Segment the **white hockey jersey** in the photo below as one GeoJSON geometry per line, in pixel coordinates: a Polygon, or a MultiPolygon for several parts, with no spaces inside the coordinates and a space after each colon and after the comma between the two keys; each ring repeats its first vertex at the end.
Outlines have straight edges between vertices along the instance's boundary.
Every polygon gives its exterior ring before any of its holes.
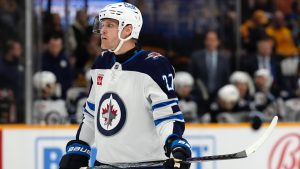
{"type": "Polygon", "coordinates": [[[36,124],[66,124],[68,123],[67,118],[68,120],[68,115],[65,101],[60,99],[56,100],[45,100],[39,99],[41,100],[35,100],[33,106],[33,123],[36,124]]]}
{"type": "Polygon", "coordinates": [[[166,158],[164,153],[163,146],[167,137],[172,134],[182,135],[184,131],[184,118],[178,106],[178,100],[175,94],[173,82],[174,74],[174,70],[166,58],[158,53],[141,50],[137,50],[134,55],[122,64],[116,62],[116,56],[110,52],[105,52],[97,58],[91,71],[92,84],[88,98],[84,107],[84,119],[77,133],[76,139],[82,140],[92,145],[94,141],[98,152],[96,157],[97,161],[104,163],[129,162],[138,162],[163,159],[166,158]]]}

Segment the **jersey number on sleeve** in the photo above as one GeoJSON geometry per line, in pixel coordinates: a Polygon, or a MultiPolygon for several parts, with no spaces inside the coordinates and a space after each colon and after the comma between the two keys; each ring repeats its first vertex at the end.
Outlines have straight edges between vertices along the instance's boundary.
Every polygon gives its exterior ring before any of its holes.
{"type": "Polygon", "coordinates": [[[173,77],[173,75],[172,74],[168,74],[168,77],[167,75],[163,75],[162,77],[166,84],[166,86],[168,90],[169,91],[174,90],[173,77]]]}

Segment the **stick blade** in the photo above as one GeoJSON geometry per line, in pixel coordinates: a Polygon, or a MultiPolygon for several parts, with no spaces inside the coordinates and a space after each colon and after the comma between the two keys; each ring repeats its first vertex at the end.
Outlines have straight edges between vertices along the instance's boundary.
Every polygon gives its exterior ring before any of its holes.
{"type": "Polygon", "coordinates": [[[200,157],[196,157],[187,159],[187,162],[208,161],[215,160],[228,160],[244,158],[248,157],[251,154],[258,150],[259,147],[265,142],[272,132],[276,126],[278,121],[278,117],[276,116],[274,116],[270,125],[259,139],[249,147],[246,149],[240,152],[236,153],[220,155],[204,156],[200,157]]]}
{"type": "Polygon", "coordinates": [[[278,121],[278,117],[276,116],[274,116],[272,120],[270,125],[269,126],[260,138],[253,144],[248,148],[245,150],[247,155],[248,156],[258,150],[261,146],[267,139],[271,134],[276,126],[278,121]]]}

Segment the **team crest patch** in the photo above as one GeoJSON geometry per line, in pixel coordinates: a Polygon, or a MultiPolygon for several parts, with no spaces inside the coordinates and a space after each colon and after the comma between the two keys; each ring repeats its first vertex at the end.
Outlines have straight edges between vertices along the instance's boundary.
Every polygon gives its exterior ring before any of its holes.
{"type": "Polygon", "coordinates": [[[104,94],[99,103],[99,106],[97,114],[97,127],[100,133],[106,136],[111,136],[119,132],[122,128],[125,122],[126,118],[126,111],[124,103],[118,95],[114,93],[107,93],[105,94],[104,94]]]}
{"type": "Polygon", "coordinates": [[[164,57],[159,53],[155,52],[150,52],[152,53],[149,53],[146,59],[152,58],[155,59],[160,57],[164,57]]]}

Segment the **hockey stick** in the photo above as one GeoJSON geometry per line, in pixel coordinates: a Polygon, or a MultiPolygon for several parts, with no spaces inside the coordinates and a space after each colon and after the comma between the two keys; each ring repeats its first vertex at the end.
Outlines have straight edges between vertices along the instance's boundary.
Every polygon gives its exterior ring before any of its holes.
{"type": "MultiPolygon", "coordinates": [[[[223,160],[228,160],[244,158],[248,157],[250,155],[258,150],[261,145],[265,142],[272,132],[277,124],[278,118],[276,115],[272,120],[271,124],[269,126],[260,138],[253,144],[246,149],[242,151],[235,153],[220,155],[205,156],[199,157],[195,157],[189,158],[185,161],[181,161],[180,163],[189,163],[201,161],[223,160]]],[[[155,161],[151,161],[134,163],[121,163],[107,164],[100,166],[88,168],[81,168],[84,169],[102,169],[123,168],[140,168],[151,167],[162,166],[165,161],[166,160],[159,160],[155,161]]]]}

